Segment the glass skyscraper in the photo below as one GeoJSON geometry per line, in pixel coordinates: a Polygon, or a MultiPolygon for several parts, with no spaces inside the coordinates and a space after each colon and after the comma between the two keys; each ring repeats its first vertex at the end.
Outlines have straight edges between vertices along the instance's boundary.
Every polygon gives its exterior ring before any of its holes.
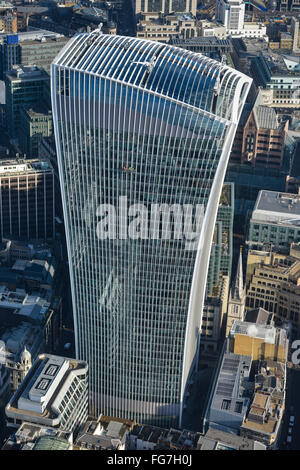
{"type": "Polygon", "coordinates": [[[78,34],[65,46],[52,65],[52,102],[69,260],[75,328],[76,355],[89,363],[91,413],[133,418],[143,423],[180,425],[186,387],[197,358],[199,332],[210,250],[219,200],[230,151],[240,114],[250,85],[251,79],[219,62],[189,51],[151,41],[103,34],[97,30],[91,33],[78,34]],[[126,221],[131,219],[133,203],[148,209],[156,204],[177,207],[202,205],[205,209],[199,240],[195,249],[187,249],[186,240],[175,235],[181,219],[175,217],[168,230],[164,230],[163,213],[155,236],[144,228],[140,237],[128,236],[126,221]],[[99,237],[98,226],[104,203],[116,209],[117,218],[112,217],[107,238],[99,237]]]}

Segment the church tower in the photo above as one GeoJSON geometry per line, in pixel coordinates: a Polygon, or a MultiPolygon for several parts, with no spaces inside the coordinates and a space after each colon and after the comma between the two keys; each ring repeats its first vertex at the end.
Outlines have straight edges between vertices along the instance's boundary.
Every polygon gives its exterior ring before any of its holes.
{"type": "Polygon", "coordinates": [[[227,315],[226,335],[227,337],[234,320],[243,321],[245,308],[246,294],[243,278],[242,252],[242,246],[240,250],[239,258],[236,275],[233,285],[230,291],[228,304],[227,315]]]}

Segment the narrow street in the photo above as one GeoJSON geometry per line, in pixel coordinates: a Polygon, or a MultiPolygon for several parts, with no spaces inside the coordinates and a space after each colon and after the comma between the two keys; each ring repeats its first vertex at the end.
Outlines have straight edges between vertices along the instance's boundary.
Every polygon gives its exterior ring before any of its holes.
{"type": "Polygon", "coordinates": [[[284,450],[300,450],[300,402],[299,398],[300,390],[300,369],[288,369],[287,385],[286,408],[285,414],[283,420],[282,428],[279,443],[279,449],[284,450]],[[289,444],[286,442],[288,433],[289,423],[290,417],[291,415],[295,416],[295,423],[292,429],[292,442],[289,444]]]}

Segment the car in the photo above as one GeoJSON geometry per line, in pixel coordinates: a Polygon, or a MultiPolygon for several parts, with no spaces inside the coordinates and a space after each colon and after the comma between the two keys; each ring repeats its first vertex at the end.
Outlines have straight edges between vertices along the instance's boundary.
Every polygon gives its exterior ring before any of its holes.
{"type": "Polygon", "coordinates": [[[287,444],[290,444],[292,441],[292,436],[288,435],[290,436],[287,436],[287,442],[286,440],[287,444]]]}
{"type": "Polygon", "coordinates": [[[295,417],[294,416],[290,416],[289,426],[294,426],[295,421],[295,417]]]}
{"type": "Polygon", "coordinates": [[[288,430],[288,435],[291,435],[292,433],[292,429],[293,431],[292,427],[289,427],[288,430]]]}

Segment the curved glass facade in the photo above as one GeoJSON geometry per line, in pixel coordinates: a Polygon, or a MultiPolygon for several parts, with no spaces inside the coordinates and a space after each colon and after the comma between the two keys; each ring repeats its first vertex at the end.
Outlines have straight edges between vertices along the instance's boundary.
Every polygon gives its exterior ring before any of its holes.
{"type": "Polygon", "coordinates": [[[186,385],[196,357],[209,256],[218,203],[228,159],[238,120],[251,80],[238,72],[199,54],[149,41],[126,37],[104,35],[95,31],[75,36],[61,52],[52,65],[52,101],[69,259],[75,327],[77,357],[88,361],[91,398],[91,413],[134,418],[140,422],[175,426],[180,419],[186,385]],[[198,249],[187,250],[185,240],[170,236],[160,223],[157,237],[150,237],[147,229],[139,238],[130,238],[119,219],[121,198],[126,198],[127,207],[138,203],[149,209],[152,204],[202,205],[205,209],[198,249]],[[112,236],[103,240],[97,235],[98,209],[103,203],[118,208],[114,227],[110,227],[112,236]]]}

